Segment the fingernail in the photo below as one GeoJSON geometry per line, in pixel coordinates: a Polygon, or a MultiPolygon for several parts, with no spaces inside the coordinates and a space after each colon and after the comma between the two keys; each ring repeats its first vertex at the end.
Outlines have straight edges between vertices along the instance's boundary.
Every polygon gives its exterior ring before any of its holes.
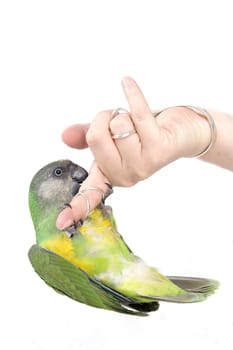
{"type": "Polygon", "coordinates": [[[122,84],[123,88],[127,90],[128,89],[130,89],[133,85],[133,80],[129,77],[124,77],[122,80],[122,84]]]}
{"type": "Polygon", "coordinates": [[[69,218],[67,219],[63,218],[62,215],[59,215],[56,222],[56,225],[58,229],[63,230],[67,228],[72,225],[73,225],[73,220],[69,218]]]}

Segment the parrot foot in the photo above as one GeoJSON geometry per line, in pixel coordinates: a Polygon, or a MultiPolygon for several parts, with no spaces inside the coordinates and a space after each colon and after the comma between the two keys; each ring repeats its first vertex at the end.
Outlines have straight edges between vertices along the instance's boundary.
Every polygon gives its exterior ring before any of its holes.
{"type": "MultiPolygon", "coordinates": [[[[83,220],[81,219],[77,222],[74,221],[72,225],[67,229],[65,231],[67,235],[69,238],[73,238],[75,236],[80,235],[80,233],[78,229],[80,227],[83,225],[83,220]]],[[[72,207],[70,203],[64,203],[61,208],[63,210],[67,208],[70,208],[72,211],[72,207]]]]}
{"type": "Polygon", "coordinates": [[[81,234],[79,230],[78,231],[78,227],[81,227],[83,223],[83,221],[81,220],[77,222],[72,223],[74,224],[69,227],[69,228],[65,230],[66,233],[69,238],[72,238],[81,234]]]}

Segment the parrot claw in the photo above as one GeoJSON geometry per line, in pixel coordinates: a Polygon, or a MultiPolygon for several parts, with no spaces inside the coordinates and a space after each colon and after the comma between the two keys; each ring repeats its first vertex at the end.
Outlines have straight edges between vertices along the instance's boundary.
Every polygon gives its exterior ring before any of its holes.
{"type": "Polygon", "coordinates": [[[102,203],[105,204],[105,200],[113,193],[113,188],[111,184],[106,182],[105,185],[107,185],[108,189],[104,196],[103,195],[102,203]]]}
{"type": "Polygon", "coordinates": [[[106,205],[102,208],[102,212],[108,219],[109,217],[110,216],[114,213],[113,212],[111,206],[107,205],[106,205]]]}
{"type": "MultiPolygon", "coordinates": [[[[77,222],[74,221],[72,225],[67,229],[65,231],[67,235],[69,238],[73,238],[75,236],[79,235],[80,233],[78,229],[79,226],[80,228],[83,224],[83,220],[81,219],[77,222]]],[[[61,208],[61,210],[63,210],[67,208],[70,208],[72,211],[72,207],[70,203],[64,203],[61,208]]]]}
{"type": "Polygon", "coordinates": [[[71,226],[67,229],[65,231],[69,239],[70,238],[74,238],[72,237],[77,236],[81,234],[79,230],[78,231],[78,227],[82,226],[83,222],[81,219],[80,221],[76,223],[75,221],[72,226],[71,226]]]}
{"type": "Polygon", "coordinates": [[[73,209],[72,208],[71,204],[67,203],[65,203],[61,206],[61,210],[63,210],[67,208],[73,209]]]}

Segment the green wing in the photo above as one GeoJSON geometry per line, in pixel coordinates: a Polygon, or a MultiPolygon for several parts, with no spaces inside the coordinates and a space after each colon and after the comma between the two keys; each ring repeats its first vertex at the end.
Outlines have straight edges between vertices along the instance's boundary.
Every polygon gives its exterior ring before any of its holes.
{"type": "Polygon", "coordinates": [[[133,315],[142,316],[147,316],[146,312],[158,310],[158,302],[152,302],[141,304],[109,287],[94,279],[62,257],[37,245],[33,245],[29,251],[29,258],[32,265],[35,270],[46,283],[57,291],[75,300],[88,305],[96,307],[133,315]]]}

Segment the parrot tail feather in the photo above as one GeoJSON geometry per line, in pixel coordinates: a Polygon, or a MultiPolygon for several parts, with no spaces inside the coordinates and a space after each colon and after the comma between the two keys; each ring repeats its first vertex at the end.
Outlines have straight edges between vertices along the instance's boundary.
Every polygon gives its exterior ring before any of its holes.
{"type": "Polygon", "coordinates": [[[199,293],[207,297],[215,292],[215,291],[219,286],[219,282],[215,280],[211,279],[194,277],[186,277],[168,276],[169,279],[175,284],[181,288],[188,292],[197,293],[199,293]]]}
{"type": "Polygon", "coordinates": [[[181,288],[182,293],[174,295],[154,296],[144,297],[146,296],[139,296],[148,300],[153,300],[170,302],[185,303],[190,303],[199,302],[205,300],[209,296],[215,292],[219,285],[219,282],[215,280],[203,278],[183,277],[172,276],[168,276],[169,280],[170,280],[179,287],[181,288]]]}

